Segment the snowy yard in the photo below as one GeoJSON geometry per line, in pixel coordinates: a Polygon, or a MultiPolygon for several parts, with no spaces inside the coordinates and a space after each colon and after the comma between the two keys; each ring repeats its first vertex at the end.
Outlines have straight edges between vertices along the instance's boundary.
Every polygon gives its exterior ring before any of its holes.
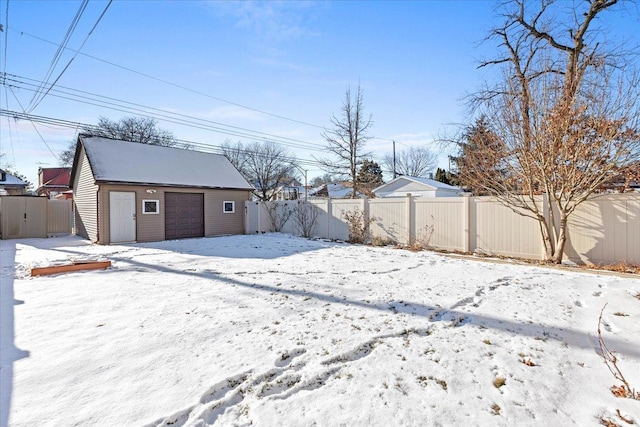
{"type": "Polygon", "coordinates": [[[598,315],[605,303],[603,335],[630,383],[640,388],[640,279],[447,257],[438,254],[314,241],[276,234],[255,236],[240,236],[113,246],[93,246],[75,237],[0,241],[2,267],[1,306],[1,425],[20,426],[171,426],[194,425],[321,426],[598,425],[605,419],[620,425],[640,424],[640,401],[615,397],[608,388],[618,384],[598,355],[597,334],[598,315]],[[101,255],[114,263],[109,270],[72,273],[29,278],[29,268],[75,257],[101,255]]]}

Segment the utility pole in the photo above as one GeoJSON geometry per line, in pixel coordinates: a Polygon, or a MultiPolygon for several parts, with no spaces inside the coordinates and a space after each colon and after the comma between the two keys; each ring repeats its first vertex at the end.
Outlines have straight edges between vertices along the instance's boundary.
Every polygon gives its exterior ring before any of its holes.
{"type": "Polygon", "coordinates": [[[396,147],[395,149],[396,144],[395,140],[392,140],[393,144],[393,177],[394,179],[397,177],[396,170],[396,147]]]}

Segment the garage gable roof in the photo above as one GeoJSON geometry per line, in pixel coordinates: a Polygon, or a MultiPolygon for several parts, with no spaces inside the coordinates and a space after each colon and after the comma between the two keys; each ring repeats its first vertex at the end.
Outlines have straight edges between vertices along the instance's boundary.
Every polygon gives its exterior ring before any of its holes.
{"type": "Polygon", "coordinates": [[[96,182],[143,184],[195,187],[253,190],[253,188],[227,158],[222,155],[201,152],[193,150],[165,147],[90,136],[80,135],[78,140],[83,146],[96,182]]]}
{"type": "Polygon", "coordinates": [[[373,190],[374,193],[395,190],[410,183],[414,183],[422,187],[426,190],[462,191],[459,187],[452,186],[432,179],[427,178],[404,176],[400,176],[378,187],[373,190]]]}

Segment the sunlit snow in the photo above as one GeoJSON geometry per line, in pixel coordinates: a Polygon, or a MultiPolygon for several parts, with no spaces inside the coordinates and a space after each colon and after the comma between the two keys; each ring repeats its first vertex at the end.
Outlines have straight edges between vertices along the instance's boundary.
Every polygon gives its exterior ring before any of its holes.
{"type": "Polygon", "coordinates": [[[640,278],[450,257],[432,253],[309,240],[278,234],[269,234],[106,246],[91,245],[75,237],[1,241],[2,280],[1,425],[20,426],[122,426],[243,425],[266,426],[454,426],[600,425],[603,419],[626,425],[622,418],[640,425],[640,401],[615,397],[609,387],[618,384],[598,354],[597,331],[599,314],[604,304],[603,337],[618,357],[618,365],[631,384],[640,387],[640,278]],[[28,269],[76,257],[100,257],[113,261],[110,269],[30,278],[28,269]]]}

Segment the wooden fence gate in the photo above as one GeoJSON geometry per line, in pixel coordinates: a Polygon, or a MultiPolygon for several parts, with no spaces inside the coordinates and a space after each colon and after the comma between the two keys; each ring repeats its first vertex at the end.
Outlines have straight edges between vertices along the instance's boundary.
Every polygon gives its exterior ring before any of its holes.
{"type": "Polygon", "coordinates": [[[72,209],[70,200],[50,200],[43,197],[23,196],[0,196],[0,239],[45,238],[54,234],[70,234],[72,230],[72,209]]]}

